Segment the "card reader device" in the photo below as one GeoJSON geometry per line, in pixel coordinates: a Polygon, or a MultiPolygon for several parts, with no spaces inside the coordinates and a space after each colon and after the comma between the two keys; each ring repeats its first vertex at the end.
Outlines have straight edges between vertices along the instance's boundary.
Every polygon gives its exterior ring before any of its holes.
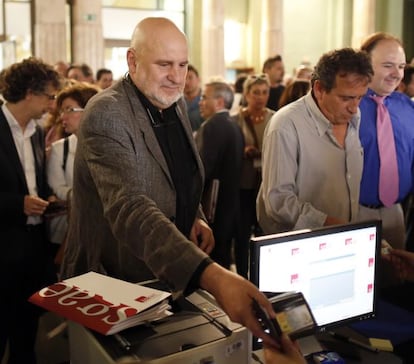
{"type": "Polygon", "coordinates": [[[288,334],[293,340],[313,334],[316,328],[316,322],[309,306],[306,300],[301,292],[287,292],[273,296],[269,299],[276,314],[276,318],[271,318],[263,308],[254,300],[254,309],[258,318],[261,323],[264,330],[268,332],[271,336],[277,340],[283,332],[284,333],[288,334]]]}

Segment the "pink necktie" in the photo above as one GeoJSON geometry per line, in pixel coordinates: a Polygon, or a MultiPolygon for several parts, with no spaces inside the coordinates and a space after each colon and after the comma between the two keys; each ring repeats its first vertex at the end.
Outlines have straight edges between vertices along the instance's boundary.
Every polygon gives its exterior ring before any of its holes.
{"type": "Polygon", "coordinates": [[[382,203],[387,207],[392,205],[397,201],[399,190],[399,181],[397,159],[393,131],[389,113],[385,105],[383,103],[386,96],[372,96],[372,98],[377,104],[377,135],[380,163],[379,186],[379,197],[382,203]]]}

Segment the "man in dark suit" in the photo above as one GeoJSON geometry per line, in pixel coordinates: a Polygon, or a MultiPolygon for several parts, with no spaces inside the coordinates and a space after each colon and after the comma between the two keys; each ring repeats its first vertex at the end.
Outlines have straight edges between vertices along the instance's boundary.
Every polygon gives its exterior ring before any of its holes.
{"type": "Polygon", "coordinates": [[[214,245],[214,238],[200,208],[200,199],[204,176],[203,167],[195,145],[183,97],[188,61],[188,47],[186,37],[171,21],[164,18],[146,18],[137,24],[127,54],[128,74],[121,80],[90,99],[82,117],[74,166],[73,199],[67,243],[62,266],[62,277],[66,278],[93,270],[128,281],[137,282],[156,277],[168,285],[175,296],[188,293],[200,287],[211,293],[232,321],[241,323],[266,342],[274,342],[263,331],[252,309],[252,298],[262,304],[270,314],[274,314],[270,302],[252,283],[215,263],[208,256],[214,245]]]}
{"type": "Polygon", "coordinates": [[[233,100],[233,92],[229,85],[223,82],[211,82],[205,86],[201,96],[200,105],[200,111],[205,120],[196,134],[196,142],[205,170],[205,182],[204,193],[208,192],[211,187],[211,183],[215,179],[219,181],[219,189],[214,220],[211,224],[215,241],[215,247],[211,255],[213,259],[228,269],[231,263],[231,243],[235,226],[236,217],[239,207],[239,198],[238,194],[244,146],[244,139],[239,126],[231,118],[229,113],[233,100]]]}
{"type": "Polygon", "coordinates": [[[2,71],[0,75],[0,91],[5,101],[1,106],[0,115],[0,235],[1,239],[0,272],[2,293],[0,297],[0,310],[2,317],[0,328],[0,360],[3,356],[8,342],[9,346],[9,363],[36,363],[34,347],[40,310],[33,305],[27,302],[28,297],[37,290],[54,280],[52,262],[49,255],[42,215],[48,205],[49,190],[45,176],[45,157],[44,134],[35,121],[52,108],[56,93],[59,86],[59,76],[53,68],[34,58],[29,58],[2,71]]]}

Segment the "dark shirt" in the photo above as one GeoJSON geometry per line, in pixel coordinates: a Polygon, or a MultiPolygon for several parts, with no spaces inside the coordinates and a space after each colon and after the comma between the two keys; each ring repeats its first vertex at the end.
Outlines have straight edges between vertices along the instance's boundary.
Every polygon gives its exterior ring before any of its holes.
{"type": "MultiPolygon", "coordinates": [[[[163,110],[158,109],[135,87],[139,99],[147,110],[153,129],[167,163],[176,191],[176,218],[174,222],[177,227],[188,238],[198,209],[200,197],[197,193],[195,180],[197,177],[197,163],[194,157],[194,154],[189,143],[177,112],[177,106],[174,104],[168,108],[163,110]]],[[[189,281],[184,294],[188,295],[199,287],[200,278],[207,266],[213,262],[210,257],[206,257],[199,265],[189,281]]]]}
{"type": "Polygon", "coordinates": [[[141,102],[147,110],[155,134],[167,163],[176,191],[176,215],[174,223],[177,227],[185,236],[189,237],[199,204],[199,197],[196,192],[195,181],[198,169],[194,154],[189,143],[177,112],[176,103],[166,109],[162,110],[157,109],[136,87],[137,94],[141,102]]]}
{"type": "Polygon", "coordinates": [[[269,94],[269,98],[266,106],[271,109],[275,111],[279,110],[279,101],[282,94],[286,86],[280,85],[276,87],[270,87],[269,94]]]}

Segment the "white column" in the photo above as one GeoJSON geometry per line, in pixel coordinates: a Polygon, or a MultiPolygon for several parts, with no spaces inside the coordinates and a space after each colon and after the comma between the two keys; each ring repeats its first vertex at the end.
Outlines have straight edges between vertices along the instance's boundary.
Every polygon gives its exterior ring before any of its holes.
{"type": "Polygon", "coordinates": [[[353,0],[353,18],[352,47],[359,48],[364,39],[369,35],[375,31],[375,14],[376,0],[353,0]]]}
{"type": "Polygon", "coordinates": [[[73,54],[72,56],[74,63],[86,63],[91,67],[94,72],[99,68],[104,66],[104,43],[102,25],[101,5],[101,0],[89,0],[87,1],[75,1],[73,7],[73,29],[72,36],[73,54]]]}
{"type": "Polygon", "coordinates": [[[212,77],[222,77],[224,80],[225,74],[224,43],[224,1],[220,0],[203,0],[202,13],[202,33],[201,42],[202,46],[201,53],[202,57],[201,57],[203,66],[201,71],[202,75],[202,80],[206,83],[212,77]]]}
{"type": "Polygon", "coordinates": [[[34,20],[34,32],[33,39],[35,47],[34,55],[51,64],[61,60],[68,61],[67,56],[67,40],[65,20],[65,0],[56,0],[52,1],[48,0],[37,0],[33,3],[35,7],[34,11],[35,15],[34,20]]]}
{"type": "Polygon", "coordinates": [[[283,56],[283,0],[266,0],[262,2],[263,6],[263,17],[262,31],[262,40],[263,38],[261,53],[262,58],[263,62],[266,58],[279,54],[283,56]]]}

